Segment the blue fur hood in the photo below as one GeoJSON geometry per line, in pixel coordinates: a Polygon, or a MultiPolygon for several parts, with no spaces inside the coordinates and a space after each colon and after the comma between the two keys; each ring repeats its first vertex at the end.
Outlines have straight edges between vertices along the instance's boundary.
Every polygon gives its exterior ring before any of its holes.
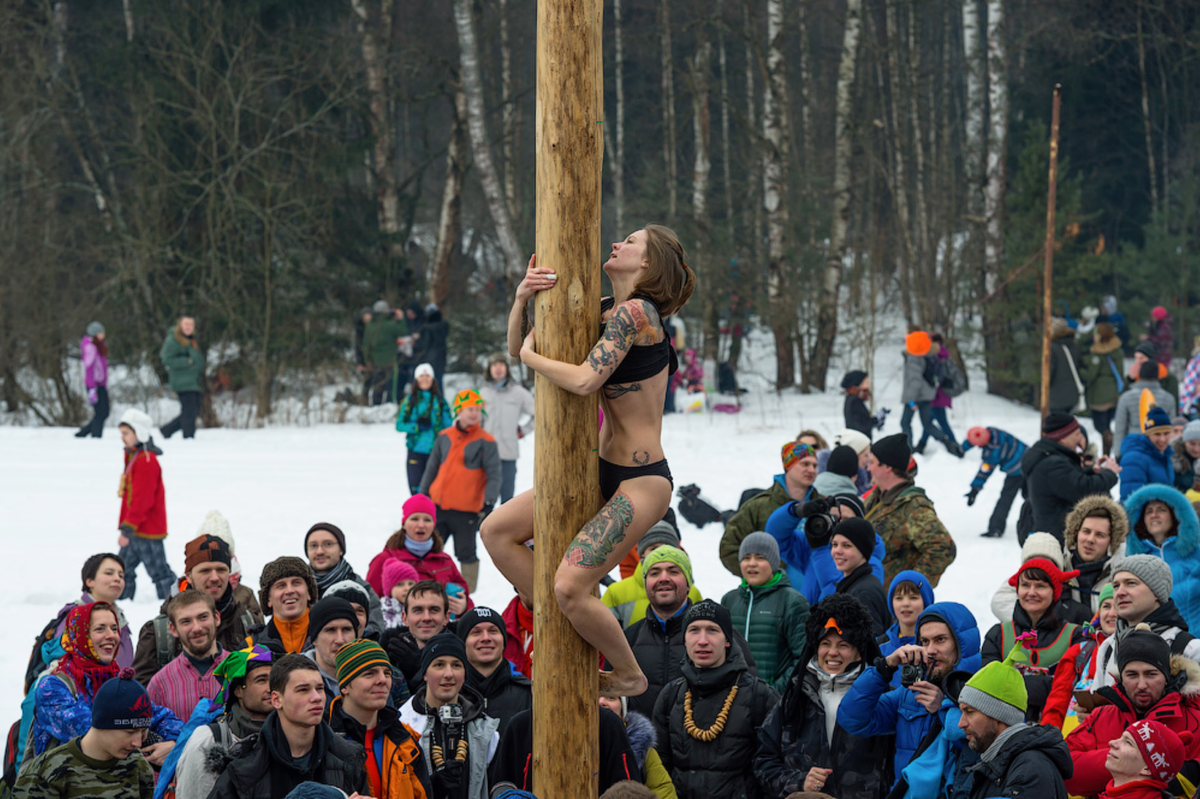
{"type": "Polygon", "coordinates": [[[656,731],[651,721],[644,715],[635,711],[628,711],[625,722],[627,734],[631,748],[635,755],[639,767],[644,771],[646,757],[650,749],[656,748],[657,738],[656,731]]]}
{"type": "Polygon", "coordinates": [[[1134,533],[1126,538],[1126,555],[1152,554],[1149,547],[1138,535],[1139,528],[1144,529],[1140,523],[1142,513],[1146,504],[1151,501],[1160,501],[1166,503],[1171,509],[1178,523],[1178,530],[1176,535],[1175,548],[1181,557],[1188,557],[1194,553],[1200,543],[1200,522],[1192,505],[1183,494],[1171,486],[1159,484],[1149,484],[1134,492],[1125,502],[1125,510],[1134,533]]]}

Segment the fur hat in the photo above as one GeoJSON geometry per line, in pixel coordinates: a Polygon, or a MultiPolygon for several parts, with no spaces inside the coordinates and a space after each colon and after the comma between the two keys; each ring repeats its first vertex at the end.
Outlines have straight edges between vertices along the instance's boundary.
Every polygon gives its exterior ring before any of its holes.
{"type": "Polygon", "coordinates": [[[1110,557],[1121,551],[1131,527],[1124,507],[1106,494],[1096,494],[1082,498],[1074,507],[1065,519],[1064,538],[1066,550],[1074,550],[1077,545],[1078,533],[1089,514],[1101,510],[1106,511],[1110,520],[1110,541],[1108,551],[1110,557]]]}
{"type": "Polygon", "coordinates": [[[135,408],[128,408],[121,416],[117,426],[124,425],[131,429],[140,443],[148,443],[152,437],[155,424],[149,415],[142,411],[135,408]]]}
{"type": "Polygon", "coordinates": [[[307,583],[309,594],[309,607],[316,601],[318,593],[315,577],[307,562],[300,558],[291,556],[282,556],[265,565],[260,576],[260,586],[259,597],[260,605],[265,615],[272,616],[274,612],[269,606],[269,597],[271,586],[279,580],[294,577],[302,577],[307,583]]]}

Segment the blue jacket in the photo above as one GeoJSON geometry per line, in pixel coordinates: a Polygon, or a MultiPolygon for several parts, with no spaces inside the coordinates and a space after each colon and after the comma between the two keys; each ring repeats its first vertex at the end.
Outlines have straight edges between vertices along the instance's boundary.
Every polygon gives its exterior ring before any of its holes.
{"type": "Polygon", "coordinates": [[[154,799],[162,799],[174,780],[178,762],[192,734],[197,728],[210,725],[218,720],[225,712],[224,706],[212,707],[212,700],[206,697],[201,699],[180,733],[175,746],[168,754],[160,770],[154,793],[154,799]]]}
{"type": "MultiPolygon", "coordinates": [[[[792,515],[789,509],[792,503],[786,503],[771,513],[764,530],[778,541],[781,559],[785,562],[789,580],[812,606],[836,590],[837,584],[845,577],[835,567],[827,545],[814,550],[810,547],[804,532],[805,521],[792,515]]],[[[876,533],[876,542],[869,562],[876,577],[882,582],[884,576],[882,560],[886,552],[882,539],[876,533]]]]}
{"type": "Polygon", "coordinates": [[[429,454],[439,432],[451,426],[455,421],[449,405],[443,397],[434,395],[432,391],[418,390],[405,398],[400,406],[396,422],[396,431],[406,433],[406,445],[408,450],[422,454],[429,454]],[[425,423],[420,421],[425,416],[429,416],[429,422],[425,423]]]}
{"type": "MultiPolygon", "coordinates": [[[[893,579],[888,588],[887,599],[889,609],[893,609],[893,598],[897,587],[901,582],[908,581],[918,585],[925,609],[929,607],[935,602],[933,589],[926,577],[918,571],[910,570],[905,570],[898,573],[893,579]]],[[[885,633],[886,641],[880,641],[881,652],[885,657],[893,652],[901,646],[915,643],[915,636],[900,636],[898,621],[894,621],[885,633]]],[[[893,680],[894,687],[899,685],[899,674],[893,680]]]]}
{"type": "MultiPolygon", "coordinates": [[[[989,443],[981,448],[982,464],[971,483],[971,488],[982,488],[989,477],[997,468],[1009,475],[1017,476],[1022,474],[1021,467],[1021,460],[1027,449],[1026,444],[1004,430],[988,426],[990,437],[989,443]]],[[[965,439],[962,446],[964,452],[972,448],[972,444],[965,439]]]]}
{"type": "MultiPolygon", "coordinates": [[[[940,714],[931,714],[917,700],[913,692],[903,688],[891,689],[890,675],[886,676],[870,665],[854,683],[839,706],[837,723],[850,734],[862,737],[894,734],[896,751],[894,765],[895,774],[899,774],[914,756],[940,714]]],[[[954,602],[941,602],[928,606],[918,618],[917,629],[928,620],[941,620],[947,624],[955,638],[959,652],[959,659],[953,669],[975,672],[981,667],[980,634],[974,617],[965,606],[954,602]]]]}
{"type": "Polygon", "coordinates": [[[1145,434],[1136,433],[1127,435],[1123,440],[1120,461],[1122,470],[1120,476],[1120,498],[1123,502],[1136,491],[1147,485],[1155,483],[1173,487],[1175,479],[1174,467],[1172,463],[1173,451],[1170,447],[1160,453],[1145,434]]]}
{"type": "Polygon", "coordinates": [[[1126,512],[1133,529],[1125,541],[1126,555],[1153,554],[1164,559],[1170,567],[1173,579],[1172,599],[1191,630],[1200,630],[1200,557],[1197,552],[1200,542],[1200,522],[1190,502],[1170,485],[1147,485],[1136,492],[1125,501],[1126,512]],[[1177,533],[1165,540],[1162,547],[1158,547],[1151,538],[1141,538],[1136,531],[1145,505],[1152,500],[1162,501],[1171,508],[1178,523],[1177,533]]]}
{"type": "Polygon", "coordinates": [[[902,795],[904,799],[927,799],[931,797],[945,797],[949,799],[968,799],[973,784],[972,775],[963,768],[979,761],[979,755],[969,748],[965,738],[965,732],[958,727],[962,711],[947,697],[938,713],[940,729],[935,739],[902,770],[902,777],[907,788],[902,795]]]}

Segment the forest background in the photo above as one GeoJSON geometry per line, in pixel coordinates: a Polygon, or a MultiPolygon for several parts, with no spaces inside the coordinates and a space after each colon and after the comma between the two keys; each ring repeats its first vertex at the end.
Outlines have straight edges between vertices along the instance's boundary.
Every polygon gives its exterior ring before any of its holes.
{"type": "MultiPolygon", "coordinates": [[[[1040,354],[1040,287],[1052,88],[1064,85],[1055,252],[1056,312],[1070,316],[1112,294],[1136,333],[1152,306],[1163,304],[1175,315],[1176,353],[1188,353],[1200,322],[1192,307],[1200,255],[1200,4],[1186,0],[687,0],[604,0],[604,237],[609,242],[652,220],[678,229],[701,287],[685,311],[691,345],[710,361],[737,364],[747,326],[762,325],[775,341],[775,388],[811,391],[837,385],[830,363],[870,357],[889,334],[884,317],[945,332],[960,356],[982,362],[990,392],[1029,402],[1040,354]]],[[[346,381],[358,310],[374,301],[437,303],[451,324],[451,370],[481,371],[481,357],[497,348],[508,303],[534,242],[534,135],[536,4],[530,0],[238,0],[15,0],[0,4],[0,398],[5,411],[60,425],[83,421],[87,409],[70,353],[89,321],[104,321],[114,361],[161,371],[157,349],[179,313],[196,315],[211,389],[248,392],[261,421],[296,383],[346,381]]]]}

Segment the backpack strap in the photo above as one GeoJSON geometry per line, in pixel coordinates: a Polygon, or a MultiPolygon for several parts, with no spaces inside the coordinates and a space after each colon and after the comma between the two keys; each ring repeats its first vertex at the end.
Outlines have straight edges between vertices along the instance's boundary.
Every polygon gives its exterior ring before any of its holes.
{"type": "Polygon", "coordinates": [[[163,668],[174,658],[174,640],[170,633],[169,626],[169,620],[165,614],[159,614],[152,621],[154,631],[157,660],[159,669],[163,668]]]}

